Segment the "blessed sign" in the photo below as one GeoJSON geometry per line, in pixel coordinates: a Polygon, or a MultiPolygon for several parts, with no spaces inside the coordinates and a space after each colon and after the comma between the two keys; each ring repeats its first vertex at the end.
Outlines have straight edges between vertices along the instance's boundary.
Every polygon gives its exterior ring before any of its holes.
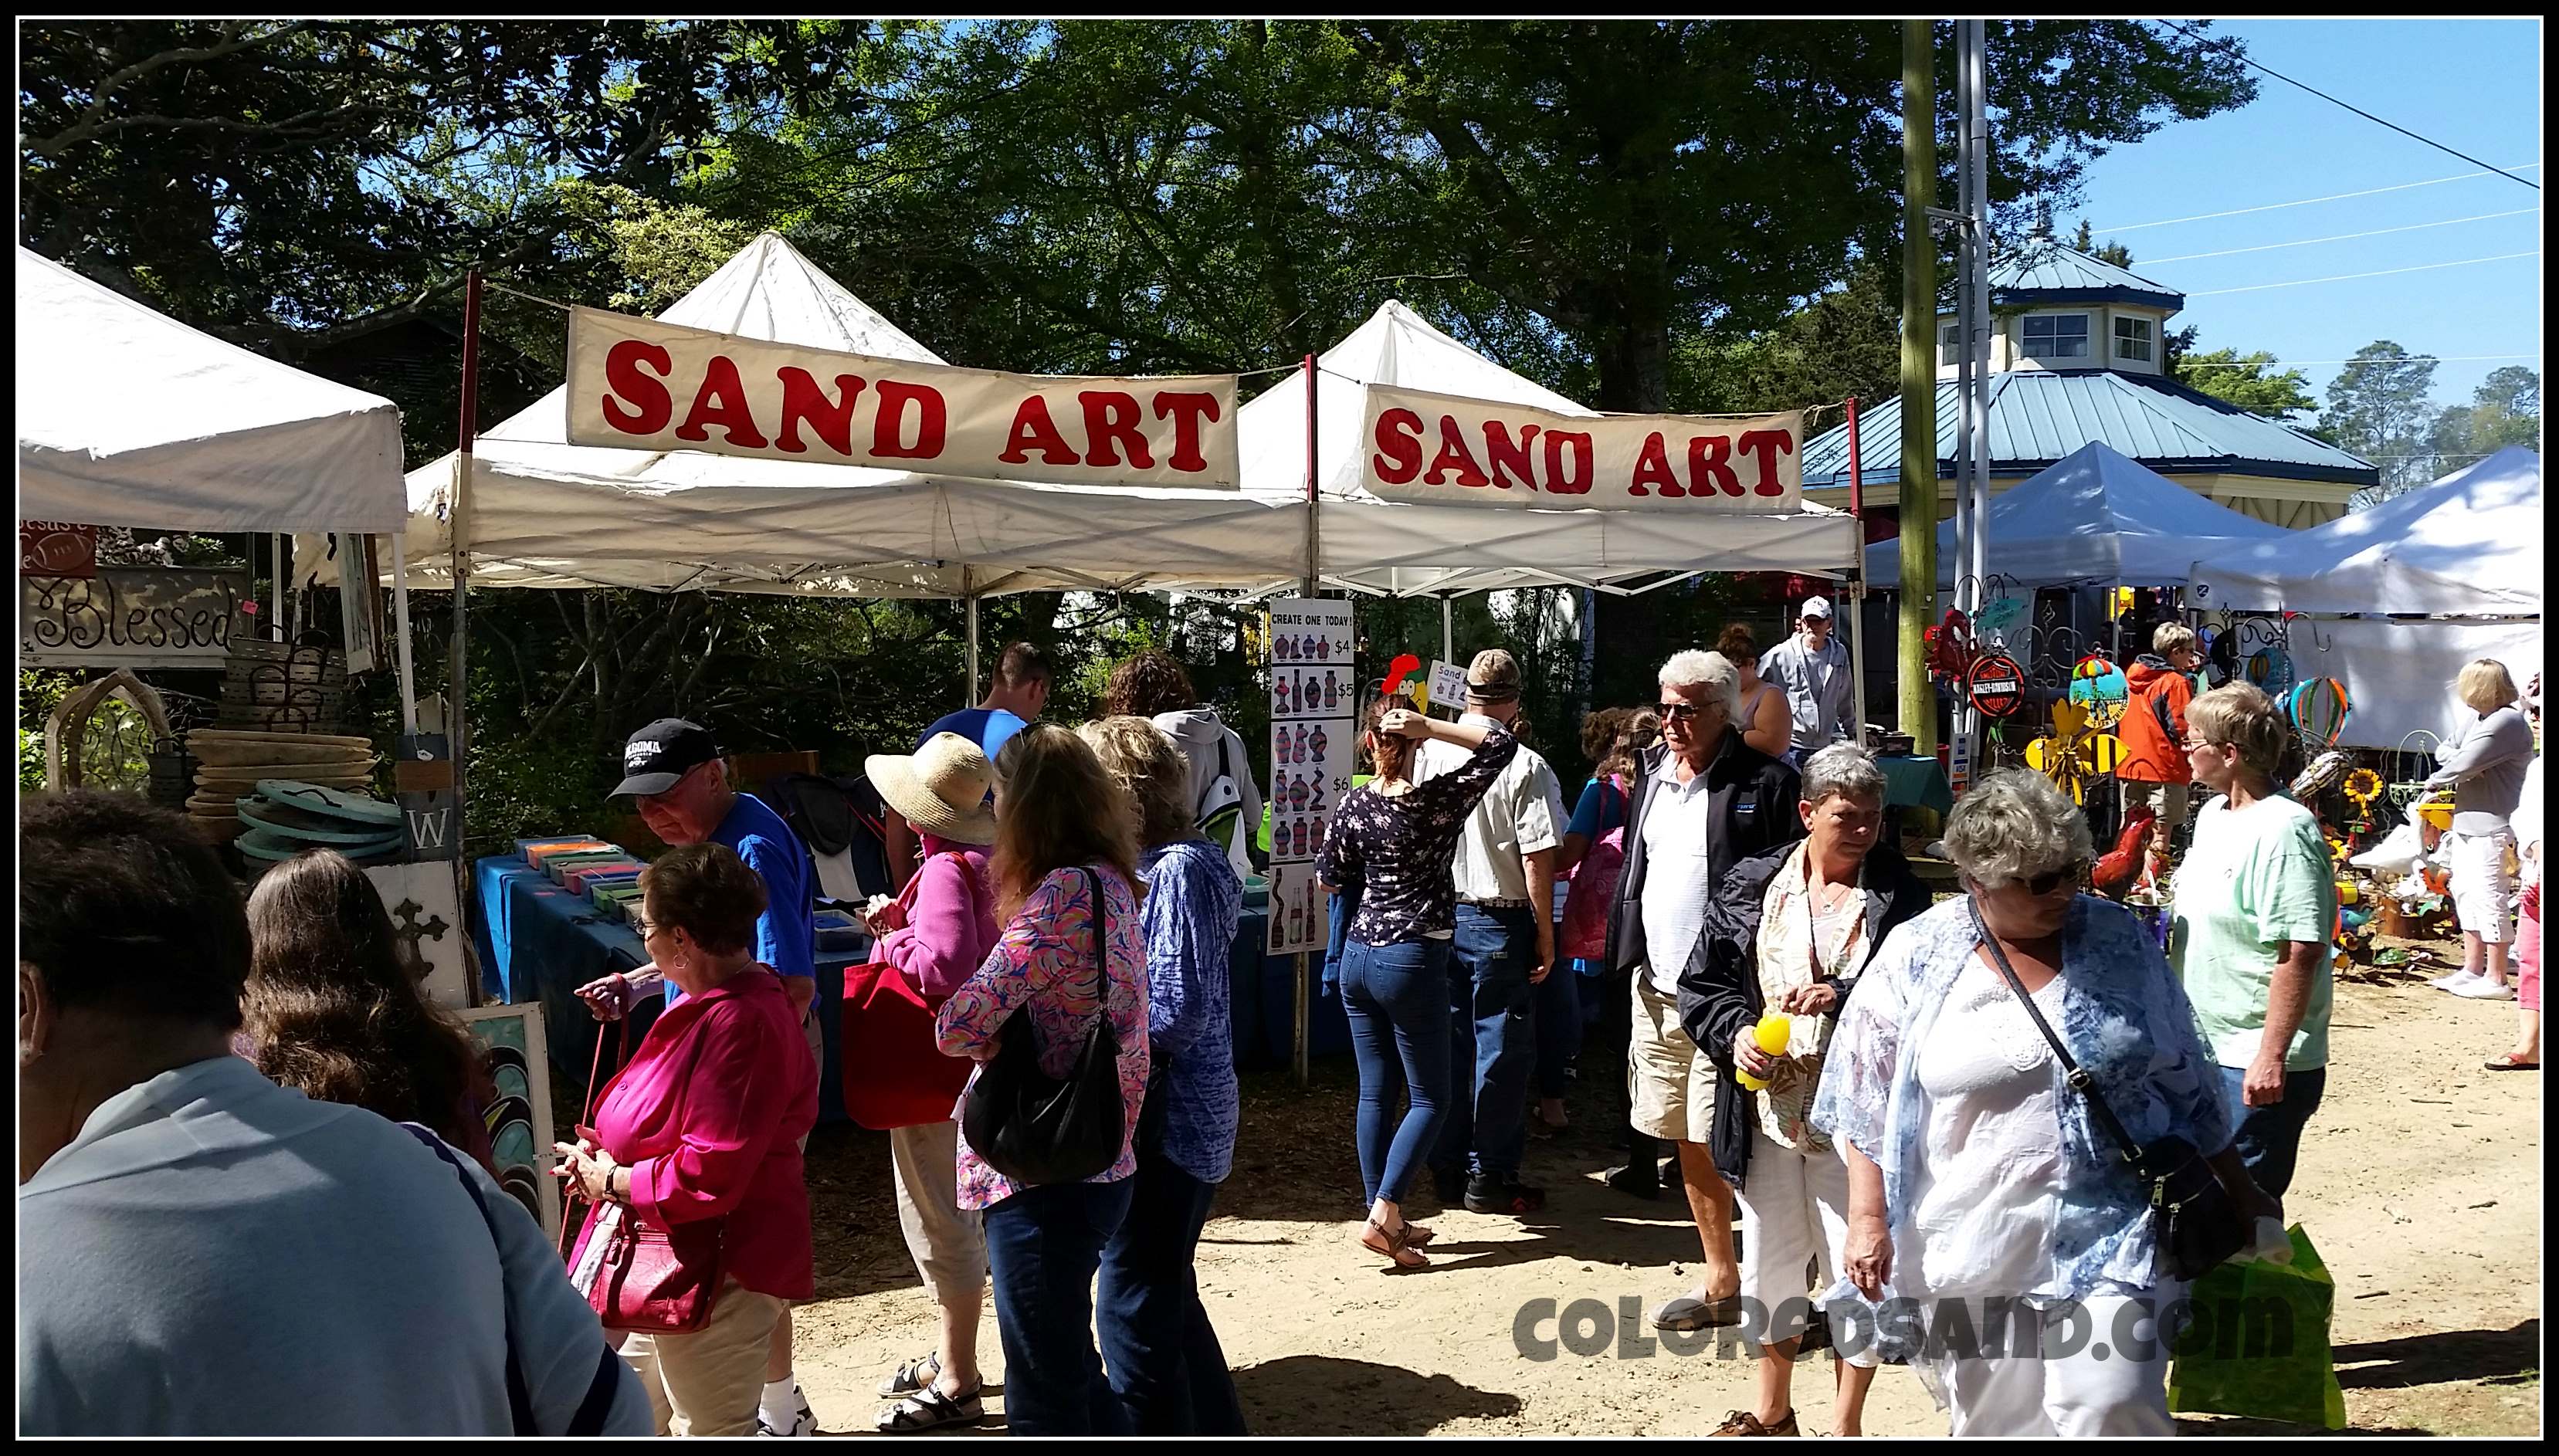
{"type": "Polygon", "coordinates": [[[20,577],[20,663],[35,666],[223,666],[235,634],[245,638],[250,627],[241,607],[251,589],[245,575],[202,570],[102,567],[90,578],[20,577]]]}
{"type": "Polygon", "coordinates": [[[1801,412],[1746,417],[1659,415],[1571,416],[1531,407],[1370,384],[1363,430],[1366,487],[1388,500],[1508,507],[1779,513],[1801,510],[1801,412]]]}
{"type": "Polygon", "coordinates": [[[979,478],[1067,484],[1236,489],[1239,481],[1235,375],[1118,377],[1025,375],[875,358],[742,338],[589,309],[575,309],[570,322],[567,438],[574,445],[700,452],[979,478]]]}

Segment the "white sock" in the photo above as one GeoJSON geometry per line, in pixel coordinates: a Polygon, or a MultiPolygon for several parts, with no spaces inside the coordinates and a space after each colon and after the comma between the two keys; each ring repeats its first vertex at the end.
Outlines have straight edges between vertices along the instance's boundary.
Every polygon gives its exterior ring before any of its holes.
{"type": "Polygon", "coordinates": [[[796,1376],[787,1376],[780,1381],[765,1383],[760,1403],[762,1412],[774,1425],[786,1424],[796,1418],[800,1403],[796,1376]]]}

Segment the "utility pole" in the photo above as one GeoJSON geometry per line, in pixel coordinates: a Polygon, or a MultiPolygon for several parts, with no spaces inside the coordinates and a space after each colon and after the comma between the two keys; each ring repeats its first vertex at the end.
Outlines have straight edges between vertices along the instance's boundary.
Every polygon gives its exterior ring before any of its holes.
{"type": "Polygon", "coordinates": [[[1903,21],[1903,76],[1905,164],[1905,245],[1900,372],[1900,456],[1898,494],[1900,577],[1897,664],[1899,724],[1921,756],[1934,753],[1937,744],[1935,695],[1927,670],[1924,634],[1934,617],[1938,490],[1935,417],[1936,332],[1935,246],[1929,211],[1936,187],[1932,23],[1925,18],[1903,21]]]}

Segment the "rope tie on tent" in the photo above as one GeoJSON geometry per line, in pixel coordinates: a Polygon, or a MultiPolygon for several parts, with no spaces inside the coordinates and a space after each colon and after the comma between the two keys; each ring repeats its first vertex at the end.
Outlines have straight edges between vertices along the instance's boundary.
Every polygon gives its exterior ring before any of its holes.
{"type": "Polygon", "coordinates": [[[554,308],[565,313],[572,311],[572,305],[513,288],[495,279],[484,276],[482,282],[484,287],[521,299],[554,308]]]}

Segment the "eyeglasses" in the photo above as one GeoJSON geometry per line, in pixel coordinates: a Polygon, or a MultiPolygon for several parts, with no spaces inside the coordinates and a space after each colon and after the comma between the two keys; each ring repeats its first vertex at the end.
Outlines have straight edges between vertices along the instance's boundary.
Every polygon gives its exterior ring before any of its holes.
{"type": "Polygon", "coordinates": [[[664,930],[669,929],[666,923],[636,918],[631,922],[644,941],[664,930]]]}
{"type": "Polygon", "coordinates": [[[2064,867],[2023,880],[2019,882],[2029,895],[2039,896],[2048,895],[2065,884],[2075,887],[2086,864],[2085,860],[2075,860],[2064,867]]]}
{"type": "Polygon", "coordinates": [[[2217,744],[2190,739],[2186,739],[2181,745],[2183,751],[2190,753],[2201,749],[2221,746],[2217,744]]]}
{"type": "Polygon", "coordinates": [[[1667,701],[1659,704],[1657,710],[1660,716],[1667,721],[1685,721],[1698,716],[1705,710],[1699,705],[1683,701],[1667,701]]]}

